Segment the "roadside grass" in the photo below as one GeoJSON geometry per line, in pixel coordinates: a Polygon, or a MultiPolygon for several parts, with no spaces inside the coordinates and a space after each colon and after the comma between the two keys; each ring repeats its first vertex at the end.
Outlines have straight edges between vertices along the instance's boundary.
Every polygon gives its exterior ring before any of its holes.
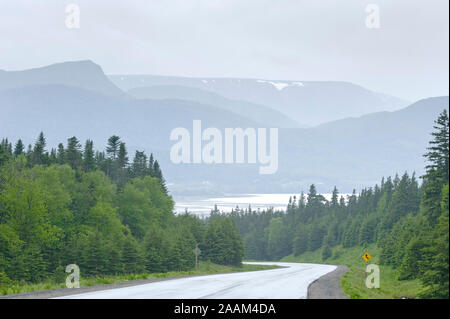
{"type": "Polygon", "coordinates": [[[398,280],[396,270],[389,266],[379,265],[380,249],[374,244],[365,248],[359,247],[344,248],[341,246],[337,246],[332,249],[332,256],[324,261],[322,258],[322,249],[310,252],[306,252],[298,256],[289,255],[285,257],[280,261],[289,262],[318,263],[323,264],[346,265],[350,270],[341,277],[341,286],[345,294],[354,299],[395,299],[404,297],[409,298],[415,298],[422,289],[422,286],[419,280],[398,280]],[[380,288],[374,288],[370,289],[366,287],[365,281],[368,274],[365,270],[368,263],[374,263],[380,266],[380,288]],[[362,255],[367,251],[373,258],[367,263],[362,259],[362,255]]]}
{"type": "MultiPolygon", "coordinates": [[[[154,278],[172,278],[188,276],[214,274],[265,270],[277,268],[279,266],[267,265],[254,265],[242,264],[242,266],[228,266],[220,265],[209,262],[201,262],[200,260],[198,270],[180,271],[174,271],[162,273],[151,273],[129,274],[112,275],[102,276],[83,277],[81,272],[80,285],[81,287],[85,287],[104,284],[109,284],[125,282],[137,280],[142,280],[154,278]]],[[[58,282],[54,280],[48,280],[46,281],[37,283],[13,282],[7,285],[0,283],[0,295],[6,295],[23,293],[57,289],[66,288],[65,282],[58,282]]]]}

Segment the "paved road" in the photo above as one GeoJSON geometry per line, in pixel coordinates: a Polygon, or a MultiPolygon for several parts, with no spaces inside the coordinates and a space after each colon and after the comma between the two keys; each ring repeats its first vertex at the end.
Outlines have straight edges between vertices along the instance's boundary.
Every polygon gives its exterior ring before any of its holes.
{"type": "Polygon", "coordinates": [[[213,275],[177,279],[128,287],[97,291],[67,296],[60,298],[80,299],[124,299],[128,298],[139,299],[156,299],[160,298],[177,299],[197,299],[201,298],[222,299],[279,299],[283,298],[294,299],[303,299],[307,297],[307,290],[310,283],[322,276],[336,269],[336,266],[329,265],[270,262],[252,263],[254,264],[278,265],[285,268],[258,271],[213,275]]]}

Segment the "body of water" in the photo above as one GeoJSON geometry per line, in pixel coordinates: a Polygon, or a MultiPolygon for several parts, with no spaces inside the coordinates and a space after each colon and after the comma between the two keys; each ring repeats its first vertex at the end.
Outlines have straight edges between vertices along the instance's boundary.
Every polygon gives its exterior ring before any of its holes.
{"type": "MultiPolygon", "coordinates": [[[[251,206],[252,210],[262,210],[272,208],[276,210],[285,210],[289,201],[290,196],[291,197],[297,196],[297,201],[300,196],[299,194],[241,194],[243,195],[238,195],[219,197],[176,197],[174,198],[176,202],[175,209],[176,213],[184,213],[186,209],[191,213],[202,216],[208,216],[216,204],[218,208],[221,212],[228,213],[237,206],[240,208],[245,209],[251,206]]],[[[328,200],[330,200],[332,194],[321,194],[328,200]]],[[[346,199],[347,194],[339,194],[345,197],[346,199]]]]}

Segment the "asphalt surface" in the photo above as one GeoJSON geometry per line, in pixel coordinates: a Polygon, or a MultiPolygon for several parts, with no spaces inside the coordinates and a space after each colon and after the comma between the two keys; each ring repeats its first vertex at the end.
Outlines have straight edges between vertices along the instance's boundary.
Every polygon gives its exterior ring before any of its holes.
{"type": "Polygon", "coordinates": [[[203,298],[208,299],[305,299],[308,295],[308,286],[319,278],[337,269],[336,266],[328,265],[273,262],[257,262],[248,264],[278,265],[283,268],[258,271],[211,275],[176,279],[145,284],[113,289],[101,290],[84,293],[62,296],[58,298],[81,299],[199,299],[203,298]]]}

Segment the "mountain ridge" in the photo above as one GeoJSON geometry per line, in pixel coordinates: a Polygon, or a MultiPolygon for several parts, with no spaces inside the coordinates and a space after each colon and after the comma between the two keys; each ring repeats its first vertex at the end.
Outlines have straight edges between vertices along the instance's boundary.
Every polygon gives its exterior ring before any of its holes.
{"type": "MultiPolygon", "coordinates": [[[[255,127],[258,123],[222,109],[187,101],[175,100],[123,100],[79,88],[49,85],[19,88],[0,92],[0,108],[7,116],[0,118],[0,137],[8,137],[12,141],[22,138],[26,144],[34,142],[41,130],[46,134],[49,149],[70,136],[77,136],[83,144],[87,138],[94,140],[96,149],[103,149],[109,136],[118,134],[127,144],[130,155],[136,150],[144,150],[148,153],[153,152],[161,164],[171,192],[178,194],[195,193],[243,193],[298,192],[315,182],[320,191],[328,191],[335,185],[340,185],[342,191],[352,191],[346,187],[370,186],[381,177],[405,170],[421,173],[423,168],[422,154],[431,133],[434,119],[448,104],[448,97],[424,99],[401,111],[377,113],[373,116],[364,116],[364,121],[370,119],[373,123],[343,125],[347,122],[342,120],[339,127],[328,126],[309,128],[279,128],[279,171],[273,175],[263,176],[258,174],[257,165],[243,164],[228,165],[224,164],[214,165],[174,164],[170,161],[169,152],[174,142],[169,139],[171,130],[177,127],[184,127],[191,131],[193,119],[201,119],[203,128],[214,127],[221,129],[228,127],[255,127]]],[[[359,123],[362,119],[351,119],[359,123]]]]}
{"type": "MultiPolygon", "coordinates": [[[[259,122],[253,118],[246,117],[217,106],[181,99],[136,99],[115,86],[104,85],[105,76],[98,66],[86,62],[85,68],[93,71],[78,73],[84,75],[94,72],[104,84],[91,87],[87,78],[75,77],[75,85],[64,76],[57,72],[55,77],[42,80],[42,74],[36,78],[0,86],[0,111],[7,116],[0,117],[0,137],[8,137],[12,142],[20,138],[27,144],[34,142],[39,132],[44,131],[50,148],[75,134],[83,144],[86,139],[94,140],[96,149],[103,149],[109,136],[118,134],[127,145],[131,155],[135,150],[144,150],[148,153],[153,152],[160,163],[172,192],[181,194],[192,193],[251,193],[298,192],[314,182],[320,191],[330,191],[334,185],[340,185],[341,191],[352,192],[349,188],[371,185],[381,177],[399,173],[404,170],[422,172],[424,165],[423,155],[437,114],[448,105],[448,96],[423,99],[400,110],[375,112],[358,117],[339,120],[308,128],[279,128],[279,168],[276,174],[264,176],[258,174],[258,165],[244,164],[227,165],[223,164],[214,165],[174,164],[169,160],[170,149],[174,142],[169,137],[174,128],[183,127],[191,131],[193,120],[201,120],[203,128],[214,127],[219,129],[241,127],[261,127],[259,122]],[[81,82],[85,87],[78,87],[81,82]]],[[[11,76],[10,71],[2,71],[0,79],[11,76]]],[[[165,94],[156,87],[156,94],[165,94]]],[[[75,67],[76,62],[65,67],[75,67]]],[[[43,72],[49,76],[53,72],[43,72]]]]}
{"type": "Polygon", "coordinates": [[[0,72],[0,91],[26,86],[53,84],[64,84],[68,86],[73,86],[82,88],[118,98],[127,98],[126,93],[112,83],[104,73],[101,67],[90,60],[83,60],[81,61],[75,61],[63,62],[30,69],[14,71],[6,71],[0,72]]]}
{"type": "Polygon", "coordinates": [[[233,112],[247,118],[251,118],[268,127],[300,127],[301,125],[284,114],[272,108],[262,105],[243,101],[227,99],[216,93],[198,88],[190,88],[181,86],[169,85],[159,85],[161,86],[141,87],[132,89],[127,91],[129,95],[139,99],[176,99],[193,101],[204,104],[222,108],[233,112]]]}
{"type": "Polygon", "coordinates": [[[283,113],[304,126],[315,126],[330,121],[357,115],[357,116],[376,111],[399,109],[410,104],[410,102],[378,92],[371,91],[359,85],[343,81],[296,81],[274,80],[227,78],[197,78],[166,76],[140,75],[108,75],[112,82],[125,91],[127,91],[141,87],[162,86],[167,85],[188,87],[206,90],[216,93],[227,99],[244,101],[266,106],[283,113]]]}

